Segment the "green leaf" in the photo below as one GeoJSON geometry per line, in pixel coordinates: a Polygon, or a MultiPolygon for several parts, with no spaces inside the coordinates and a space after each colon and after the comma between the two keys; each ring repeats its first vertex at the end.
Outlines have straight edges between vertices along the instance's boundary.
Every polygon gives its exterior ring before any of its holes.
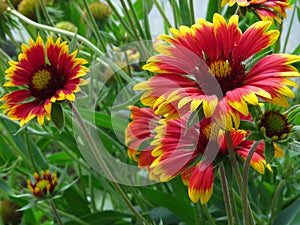
{"type": "MultiPolygon", "coordinates": [[[[293,202],[280,213],[277,216],[274,220],[272,224],[273,225],[295,225],[300,223],[295,223],[294,218],[295,220],[295,217],[299,218],[300,206],[300,196],[298,196],[293,202]]],[[[300,222],[299,220],[298,222],[300,222]]]]}
{"type": "Polygon", "coordinates": [[[262,114],[262,110],[261,110],[260,106],[250,105],[248,105],[249,113],[250,113],[252,117],[255,122],[259,120],[260,119],[262,114]]]}
{"type": "Polygon", "coordinates": [[[153,6],[153,1],[151,0],[138,0],[134,3],[134,7],[136,11],[138,19],[140,19],[141,20],[145,18],[143,17],[147,17],[147,16],[150,12],[153,6]],[[146,5],[146,6],[143,5],[147,4],[146,5]],[[145,10],[146,8],[146,12],[145,10]]]}
{"type": "MultiPolygon", "coordinates": [[[[124,221],[125,218],[127,220],[133,218],[133,216],[129,214],[122,212],[107,210],[108,211],[103,211],[85,215],[78,218],[86,222],[87,224],[92,225],[104,225],[119,224],[118,222],[124,221]]],[[[73,221],[70,221],[63,224],[67,225],[75,225],[80,224],[73,221]]],[[[127,224],[133,224],[131,223],[127,222],[129,223],[127,224]]]]}
{"type": "Polygon", "coordinates": [[[274,156],[274,151],[275,151],[273,142],[265,141],[264,146],[265,150],[264,148],[266,161],[267,164],[271,162],[274,156]]]}
{"type": "Polygon", "coordinates": [[[295,119],[297,119],[300,113],[300,105],[298,104],[299,105],[292,106],[288,111],[287,120],[288,118],[288,123],[290,123],[294,122],[295,119]]]}
{"type": "Polygon", "coordinates": [[[33,207],[38,203],[35,201],[31,201],[30,203],[21,208],[15,211],[24,211],[33,207]]]}
{"type": "Polygon", "coordinates": [[[299,44],[292,53],[294,55],[298,55],[300,52],[300,44],[299,44]]]}
{"type": "Polygon", "coordinates": [[[264,139],[263,133],[262,135],[260,132],[256,131],[252,132],[251,132],[247,138],[247,140],[253,140],[258,141],[264,139]]]}
{"type": "MultiPolygon", "coordinates": [[[[139,187],[139,190],[143,193],[143,197],[150,202],[156,206],[162,206],[168,209],[188,224],[195,224],[194,213],[193,207],[191,206],[190,202],[186,201],[185,201],[179,196],[175,196],[156,190],[155,190],[148,188],[143,187],[139,187]]],[[[184,194],[188,194],[186,193],[181,193],[184,194]]]]}
{"type": "Polygon", "coordinates": [[[192,126],[198,123],[205,117],[204,114],[202,107],[201,105],[198,109],[190,114],[190,115],[187,122],[186,129],[187,130],[192,126]]]}
{"type": "Polygon", "coordinates": [[[111,130],[120,131],[124,131],[124,127],[126,127],[128,122],[121,119],[115,117],[113,118],[110,116],[100,112],[96,112],[96,111],[89,109],[85,109],[81,108],[79,109],[78,109],[82,117],[88,121],[89,121],[96,124],[98,127],[107,128],[111,130]],[[112,121],[111,123],[112,118],[114,121],[114,125],[112,125],[112,121]]]}
{"type": "Polygon", "coordinates": [[[62,195],[65,204],[64,207],[67,211],[73,214],[78,217],[82,215],[89,214],[90,212],[89,207],[87,203],[81,196],[78,190],[73,186],[71,186],[71,187],[65,190],[64,191],[62,195]]]}
{"type": "Polygon", "coordinates": [[[187,0],[179,0],[180,13],[181,15],[183,25],[189,26],[193,25],[191,24],[190,11],[189,6],[187,2],[187,0]]]}
{"type": "Polygon", "coordinates": [[[52,120],[59,132],[60,133],[61,133],[65,125],[65,122],[62,108],[60,104],[55,103],[55,104],[52,105],[51,116],[52,120]]]}
{"type": "Polygon", "coordinates": [[[2,180],[0,180],[0,187],[1,193],[5,193],[9,195],[12,194],[12,189],[2,180]]]}
{"type": "Polygon", "coordinates": [[[53,154],[52,154],[47,157],[47,159],[50,164],[54,164],[65,165],[67,163],[73,162],[73,159],[65,152],[58,152],[53,154]]]}
{"type": "Polygon", "coordinates": [[[257,127],[256,126],[253,122],[245,120],[241,120],[240,123],[239,129],[242,129],[248,131],[257,131],[257,127]]]}
{"type": "Polygon", "coordinates": [[[211,0],[209,1],[208,2],[208,6],[206,16],[206,20],[208,21],[212,21],[214,13],[217,13],[218,11],[218,6],[219,8],[218,4],[220,4],[217,2],[220,2],[215,0],[211,0]]]}
{"type": "Polygon", "coordinates": [[[72,39],[69,45],[69,54],[73,53],[76,49],[77,39],[77,32],[74,37],[72,39]]]}

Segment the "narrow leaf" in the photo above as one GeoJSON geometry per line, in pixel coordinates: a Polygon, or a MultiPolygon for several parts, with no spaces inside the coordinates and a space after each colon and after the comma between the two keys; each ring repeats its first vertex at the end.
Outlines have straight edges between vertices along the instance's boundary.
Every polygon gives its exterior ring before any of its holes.
{"type": "Polygon", "coordinates": [[[54,104],[52,105],[51,116],[52,120],[59,132],[61,133],[64,127],[65,123],[63,112],[62,108],[60,104],[54,104]]]}

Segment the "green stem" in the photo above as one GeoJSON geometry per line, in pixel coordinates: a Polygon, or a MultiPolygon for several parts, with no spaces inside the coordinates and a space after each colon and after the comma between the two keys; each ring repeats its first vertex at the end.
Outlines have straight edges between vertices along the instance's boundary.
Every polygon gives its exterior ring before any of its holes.
{"type": "Polygon", "coordinates": [[[170,0],[170,3],[172,8],[174,23],[174,27],[178,29],[178,24],[177,15],[176,8],[176,4],[175,0],[170,0]]]}
{"type": "Polygon", "coordinates": [[[52,199],[49,199],[49,202],[54,215],[57,221],[60,225],[63,225],[63,223],[58,213],[55,205],[52,199]]]}
{"type": "Polygon", "coordinates": [[[106,51],[105,45],[99,32],[99,29],[94,18],[90,9],[86,0],[83,0],[84,5],[88,15],[88,17],[91,22],[93,30],[97,40],[97,43],[100,43],[101,49],[103,52],[107,52],[106,51]]]}
{"type": "Polygon", "coordinates": [[[142,58],[146,58],[147,54],[144,51],[144,47],[142,45],[140,41],[141,41],[141,40],[138,33],[137,34],[136,26],[132,19],[132,16],[131,16],[127,7],[124,1],[125,0],[120,0],[126,16],[127,16],[129,23],[131,27],[131,29],[133,32],[134,37],[137,42],[138,40],[138,43],[136,43],[140,46],[140,50],[142,58]]]}
{"type": "Polygon", "coordinates": [[[238,167],[237,162],[236,156],[233,149],[232,141],[231,137],[230,132],[226,131],[225,134],[227,143],[228,151],[230,159],[236,179],[240,194],[242,195],[242,205],[243,215],[244,225],[249,225],[250,223],[249,219],[248,202],[247,197],[246,199],[244,198],[245,196],[246,195],[242,194],[243,190],[243,182],[241,173],[238,167]]]}
{"type": "Polygon", "coordinates": [[[203,207],[202,208],[204,213],[208,220],[210,225],[216,225],[216,224],[212,216],[209,212],[206,204],[205,204],[201,206],[203,207]]]}
{"type": "Polygon", "coordinates": [[[221,179],[222,189],[224,197],[225,207],[228,221],[228,225],[233,225],[233,217],[231,201],[228,189],[228,185],[226,176],[225,172],[224,165],[225,164],[221,163],[220,168],[220,177],[221,179]]]}
{"type": "MultiPolygon", "coordinates": [[[[67,218],[79,224],[84,225],[89,225],[89,224],[70,214],[65,212],[58,209],[56,209],[58,213],[65,217],[66,218],[67,218]]],[[[45,210],[45,208],[50,209],[52,209],[51,206],[50,206],[46,204],[42,204],[41,207],[39,204],[34,207],[36,207],[41,211],[46,213],[45,210]]]]}
{"type": "Polygon", "coordinates": [[[194,204],[195,214],[195,222],[196,224],[194,225],[202,225],[204,221],[203,222],[202,211],[201,206],[199,202],[198,202],[194,204]]]}
{"type": "Polygon", "coordinates": [[[195,24],[195,20],[194,5],[194,0],[189,0],[190,10],[191,23],[194,24],[195,24]]]}
{"type": "MultiPolygon", "coordinates": [[[[139,32],[143,39],[146,39],[146,36],[143,29],[142,28],[140,22],[138,18],[137,13],[134,6],[132,2],[132,0],[127,0],[128,3],[133,15],[133,17],[135,21],[135,23],[139,31],[139,32]]],[[[146,14],[145,16],[147,16],[146,14]]]]}
{"type": "Polygon", "coordinates": [[[123,27],[129,35],[130,36],[134,39],[135,36],[134,35],[132,31],[131,30],[130,28],[129,30],[129,26],[119,13],[119,12],[114,5],[111,0],[107,0],[107,2],[118,19],[118,20],[122,25],[123,27]]]}
{"type": "Polygon", "coordinates": [[[46,19],[49,24],[50,25],[54,27],[54,25],[46,8],[45,1],[43,0],[39,0],[39,4],[41,7],[43,13],[46,19]]]}
{"type": "Polygon", "coordinates": [[[291,31],[291,30],[293,23],[294,18],[297,8],[297,1],[295,1],[295,7],[294,5],[293,10],[291,18],[291,23],[290,21],[286,37],[285,42],[284,41],[283,53],[287,52],[286,51],[287,46],[291,31]]]}
{"type": "Polygon", "coordinates": [[[280,194],[284,186],[285,181],[283,178],[279,183],[276,189],[272,202],[271,206],[271,210],[270,214],[271,213],[270,217],[269,224],[271,224],[273,220],[274,214],[276,211],[277,202],[280,194]]]}
{"type": "Polygon", "coordinates": [[[279,36],[275,44],[274,43],[274,48],[273,52],[276,53],[278,53],[280,51],[281,37],[283,24],[282,23],[278,25],[280,26],[278,27],[277,28],[279,32],[279,36]]]}
{"type": "MultiPolygon", "coordinates": [[[[249,174],[250,164],[252,157],[260,142],[257,141],[252,145],[250,150],[245,161],[243,171],[243,184],[242,195],[242,199],[247,199],[248,193],[248,176],[249,174]]],[[[251,211],[251,207],[249,203],[248,202],[249,206],[249,211],[248,215],[250,223],[253,224],[254,224],[253,217],[251,211]]]]}
{"type": "Polygon", "coordinates": [[[230,199],[233,213],[234,223],[236,225],[240,225],[239,215],[236,203],[236,199],[234,195],[234,191],[232,185],[228,185],[229,199],[230,199]]]}
{"type": "Polygon", "coordinates": [[[95,197],[94,188],[93,179],[91,173],[89,176],[89,183],[90,191],[91,201],[92,209],[95,213],[96,209],[95,197]]]}
{"type": "Polygon", "coordinates": [[[79,124],[82,129],[84,135],[87,140],[90,147],[101,168],[106,176],[111,182],[112,185],[118,193],[125,203],[136,217],[143,223],[145,224],[149,224],[147,220],[137,211],[120,186],[115,180],[115,178],[107,166],[106,163],[99,152],[95,143],[85,123],[80,115],[80,114],[76,107],[70,102],[68,102],[68,105],[72,111],[79,124]]]}
{"type": "Polygon", "coordinates": [[[160,5],[157,0],[153,0],[153,2],[157,8],[163,18],[165,23],[166,23],[169,28],[173,27],[172,26],[169,20],[164,11],[160,5]]]}
{"type": "Polygon", "coordinates": [[[101,57],[104,56],[103,52],[102,52],[92,43],[88,40],[82,36],[78,34],[72,32],[49,26],[37,23],[29,19],[18,12],[19,11],[13,10],[11,10],[8,12],[17,17],[26,23],[31,25],[37,28],[46,30],[61,34],[73,37],[75,37],[79,40],[83,42],[91,49],[101,57]]]}

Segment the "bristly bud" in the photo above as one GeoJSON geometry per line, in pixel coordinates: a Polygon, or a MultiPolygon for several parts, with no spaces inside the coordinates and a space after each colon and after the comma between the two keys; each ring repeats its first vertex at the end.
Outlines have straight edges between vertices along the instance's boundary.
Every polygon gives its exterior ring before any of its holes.
{"type": "Polygon", "coordinates": [[[103,20],[107,18],[112,14],[112,10],[106,3],[100,2],[94,2],[90,4],[89,3],[89,7],[95,20],[103,21],[103,20]]]}
{"type": "Polygon", "coordinates": [[[39,1],[37,0],[23,0],[19,3],[18,7],[18,11],[23,15],[27,17],[32,20],[36,21],[37,17],[36,12],[36,7],[37,3],[39,6],[39,1]]]}
{"type": "Polygon", "coordinates": [[[291,130],[291,126],[288,122],[286,114],[282,114],[278,111],[268,111],[264,113],[262,117],[257,123],[259,127],[261,133],[262,133],[268,138],[272,139],[273,141],[277,141],[286,139],[289,135],[291,130]]]}
{"type": "Polygon", "coordinates": [[[56,174],[54,173],[50,173],[50,171],[49,170],[45,171],[42,170],[41,172],[41,176],[37,173],[33,173],[34,181],[28,180],[28,187],[33,194],[34,195],[39,198],[46,196],[49,192],[50,196],[53,192],[58,183],[56,174]]]}

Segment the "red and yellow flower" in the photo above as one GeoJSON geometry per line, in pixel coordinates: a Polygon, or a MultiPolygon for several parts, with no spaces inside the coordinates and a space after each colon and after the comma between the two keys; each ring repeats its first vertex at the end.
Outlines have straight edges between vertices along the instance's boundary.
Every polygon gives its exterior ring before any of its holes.
{"type": "Polygon", "coordinates": [[[10,119],[15,120],[20,120],[20,127],[37,117],[38,124],[44,124],[44,115],[50,121],[52,104],[58,101],[68,100],[75,101],[75,92],[79,92],[79,85],[87,84],[85,80],[81,78],[88,72],[88,68],[82,66],[88,62],[84,59],[80,58],[76,58],[77,50],[69,54],[68,46],[66,42],[61,42],[60,37],[54,42],[50,36],[45,45],[40,35],[36,41],[29,39],[29,45],[22,44],[22,52],[18,58],[18,62],[10,61],[10,67],[6,71],[6,79],[8,80],[3,86],[10,87],[18,87],[18,89],[7,94],[0,99],[4,104],[0,107],[4,109],[4,114],[7,114],[10,119]]]}
{"type": "MultiPolygon", "coordinates": [[[[128,151],[131,155],[133,149],[140,167],[146,168],[149,173],[150,179],[154,179],[165,183],[180,174],[183,181],[188,187],[189,198],[194,202],[200,201],[203,205],[209,200],[213,192],[214,172],[218,167],[218,163],[228,155],[228,151],[225,136],[225,131],[219,128],[216,123],[212,123],[210,118],[206,118],[192,126],[188,127],[188,115],[172,120],[167,120],[154,115],[151,109],[145,108],[132,107],[132,117],[133,121],[128,125],[126,132],[126,142],[129,146],[128,151]]],[[[245,140],[247,133],[246,131],[234,129],[230,133],[235,153],[244,159],[246,158],[254,141],[245,140]]],[[[264,156],[264,146],[263,141],[257,148],[251,160],[250,165],[259,173],[264,174],[266,167],[271,170],[270,165],[267,165],[264,156]]],[[[282,152],[280,148],[275,148],[276,153],[275,156],[282,156],[282,152]]]]}
{"type": "Polygon", "coordinates": [[[34,181],[28,180],[28,187],[29,189],[36,197],[41,198],[47,195],[48,193],[51,194],[55,191],[54,190],[58,183],[56,173],[52,173],[48,170],[44,171],[42,169],[41,174],[42,175],[41,177],[38,173],[34,173],[34,181]]]}
{"type": "Polygon", "coordinates": [[[253,55],[270,46],[278,39],[279,32],[275,30],[267,31],[271,25],[271,21],[260,21],[252,25],[243,33],[238,27],[238,15],[231,16],[228,24],[220,14],[215,14],[212,23],[199,18],[199,22],[191,27],[181,26],[179,30],[170,28],[173,37],[164,34],[158,37],[166,42],[157,45],[156,49],[160,54],[149,58],[143,69],[159,73],[147,81],[137,84],[133,89],[146,91],[141,98],[143,104],[152,108],[156,114],[163,115],[168,119],[173,119],[195,110],[202,106],[205,117],[212,117],[223,127],[230,131],[234,127],[238,128],[241,114],[248,116],[248,104],[259,105],[259,99],[286,107],[288,103],[286,97],[295,97],[293,93],[288,86],[298,86],[290,78],[299,76],[297,69],[290,64],[300,60],[300,56],[284,54],[271,54],[261,59],[251,66],[246,63],[253,55]]]}
{"type": "Polygon", "coordinates": [[[283,18],[287,17],[285,9],[290,9],[291,7],[289,4],[288,0],[222,0],[222,6],[223,6],[227,3],[231,6],[232,6],[236,3],[241,7],[246,7],[249,9],[247,10],[252,10],[256,11],[261,20],[269,20],[273,21],[274,19],[278,22],[281,23],[281,17],[280,19],[278,15],[279,15],[283,18]]]}

